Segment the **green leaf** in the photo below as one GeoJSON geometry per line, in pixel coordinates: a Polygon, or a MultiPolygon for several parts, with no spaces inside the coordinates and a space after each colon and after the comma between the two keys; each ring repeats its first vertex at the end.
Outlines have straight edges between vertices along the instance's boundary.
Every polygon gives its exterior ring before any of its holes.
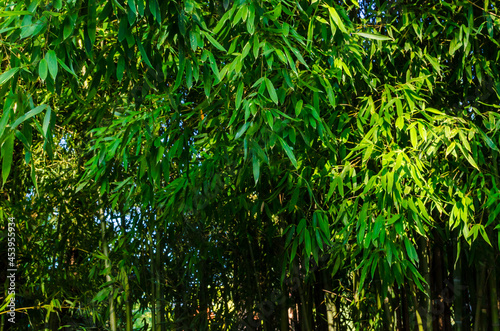
{"type": "Polygon", "coordinates": [[[236,109],[239,109],[241,104],[244,87],[244,86],[243,82],[240,82],[237,89],[236,98],[235,105],[236,103],[236,109]]]}
{"type": "Polygon", "coordinates": [[[453,141],[448,147],[446,150],[445,155],[446,156],[448,156],[455,148],[456,143],[453,141]]]}
{"type": "Polygon", "coordinates": [[[215,39],[207,32],[203,31],[202,32],[212,45],[218,49],[223,52],[227,52],[227,50],[215,39]]]}
{"type": "Polygon", "coordinates": [[[0,17],[20,16],[25,15],[33,15],[35,14],[29,11],[0,11],[0,17]]]}
{"type": "Polygon", "coordinates": [[[143,46],[139,38],[136,38],[136,43],[140,52],[141,56],[141,57],[144,61],[150,68],[154,69],[151,63],[143,46]]]}
{"type": "Polygon", "coordinates": [[[417,139],[417,132],[414,126],[410,130],[410,135],[411,143],[416,150],[418,144],[417,139]]]}
{"type": "Polygon", "coordinates": [[[406,251],[411,260],[415,262],[418,262],[418,255],[414,247],[406,237],[404,239],[405,248],[406,246],[406,251]]]}
{"type": "Polygon", "coordinates": [[[2,145],[1,149],[2,161],[2,176],[3,182],[2,187],[6,182],[10,172],[12,164],[13,158],[14,135],[15,135],[14,131],[11,131],[2,145]]]}
{"type": "Polygon", "coordinates": [[[48,108],[45,115],[43,125],[43,130],[44,136],[47,140],[48,138],[47,134],[51,118],[51,109],[49,106],[48,108]]]}
{"type": "Polygon", "coordinates": [[[0,76],[0,85],[3,85],[15,75],[20,69],[19,67],[15,67],[5,72],[1,75],[0,76]]]}
{"type": "Polygon", "coordinates": [[[44,104],[34,108],[27,113],[21,116],[12,124],[11,129],[13,130],[20,124],[26,120],[38,114],[47,108],[49,108],[50,107],[44,104]]]}
{"type": "MultiPolygon", "coordinates": [[[[137,11],[136,6],[134,0],[128,0],[128,5],[130,9],[131,9],[134,14],[137,14],[137,11]]],[[[142,0],[138,0],[140,1],[142,0]]]]}
{"type": "Polygon", "coordinates": [[[392,40],[390,37],[385,36],[377,34],[367,33],[357,32],[359,33],[354,33],[360,36],[368,39],[379,40],[383,41],[392,40]]]}
{"type": "Polygon", "coordinates": [[[6,106],[8,107],[4,107],[4,111],[2,115],[2,117],[0,121],[0,140],[2,137],[4,132],[11,113],[11,106],[6,106]]]}
{"type": "Polygon", "coordinates": [[[58,72],[58,68],[57,57],[54,50],[50,50],[46,53],[45,58],[46,59],[48,66],[48,70],[52,78],[55,80],[58,72]]]}
{"type": "Polygon", "coordinates": [[[253,172],[255,183],[256,184],[257,184],[260,176],[260,162],[258,157],[256,156],[258,155],[253,155],[253,172]]]}
{"type": "Polygon", "coordinates": [[[248,122],[244,124],[237,132],[234,139],[236,140],[237,139],[241,137],[245,132],[246,131],[250,124],[250,122],[248,122]]]}
{"type": "Polygon", "coordinates": [[[221,77],[217,64],[213,55],[211,52],[207,52],[208,54],[210,66],[215,76],[219,82],[220,82],[222,78],[221,77]]]}
{"type": "Polygon", "coordinates": [[[47,76],[48,72],[47,62],[45,58],[41,59],[43,60],[40,60],[38,69],[39,73],[39,77],[43,80],[45,80],[47,76]]]}
{"type": "Polygon", "coordinates": [[[479,231],[481,235],[487,244],[488,243],[491,247],[492,245],[485,230],[484,226],[480,226],[479,229],[479,231]]]}
{"type": "Polygon", "coordinates": [[[278,97],[275,89],[270,79],[266,78],[266,86],[269,94],[271,98],[274,103],[278,104],[278,97]]]}
{"type": "Polygon", "coordinates": [[[298,164],[295,157],[293,152],[288,144],[280,137],[278,137],[279,140],[282,146],[290,160],[295,168],[298,168],[298,164]]]}
{"type": "Polygon", "coordinates": [[[310,255],[312,251],[311,248],[311,237],[308,229],[306,227],[304,230],[304,237],[305,249],[305,253],[308,257],[310,255]]]}
{"type": "Polygon", "coordinates": [[[300,115],[303,105],[303,100],[301,99],[296,103],[295,108],[295,113],[297,117],[300,115]]]}
{"type": "Polygon", "coordinates": [[[343,33],[347,33],[346,29],[340,17],[334,7],[328,6],[327,5],[330,16],[330,17],[336,25],[343,33]]]}
{"type": "Polygon", "coordinates": [[[319,226],[324,235],[329,239],[330,238],[330,234],[328,220],[319,213],[317,213],[317,215],[319,226]]]}
{"type": "Polygon", "coordinates": [[[69,68],[62,60],[58,58],[57,61],[62,68],[66,71],[71,74],[76,78],[78,79],[79,78],[72,69],[69,68]]]}
{"type": "Polygon", "coordinates": [[[489,148],[493,150],[498,152],[499,150],[498,148],[492,139],[485,134],[483,132],[482,137],[484,141],[485,141],[489,148]]]}
{"type": "Polygon", "coordinates": [[[116,76],[119,81],[121,81],[123,77],[125,69],[125,60],[123,56],[120,56],[118,59],[116,70],[116,76]]]}

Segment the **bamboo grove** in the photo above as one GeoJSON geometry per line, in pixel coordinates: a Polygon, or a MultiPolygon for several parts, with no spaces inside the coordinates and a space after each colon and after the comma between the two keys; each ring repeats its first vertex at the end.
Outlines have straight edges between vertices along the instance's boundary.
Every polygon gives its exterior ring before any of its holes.
{"type": "Polygon", "coordinates": [[[500,202],[498,159],[500,139],[500,12],[496,1],[438,0],[225,0],[221,1],[177,0],[54,0],[0,1],[0,137],[2,169],[0,199],[2,269],[1,330],[453,330],[500,330],[497,260],[500,246],[499,227],[500,202]],[[15,218],[17,238],[16,325],[7,321],[7,218],[15,218]]]}

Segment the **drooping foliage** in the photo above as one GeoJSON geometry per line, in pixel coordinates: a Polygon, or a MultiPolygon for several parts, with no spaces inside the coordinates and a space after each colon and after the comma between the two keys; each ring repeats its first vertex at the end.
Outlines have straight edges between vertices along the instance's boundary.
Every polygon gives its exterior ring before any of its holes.
{"type": "Polygon", "coordinates": [[[496,264],[500,240],[497,232],[500,194],[498,189],[499,97],[500,12],[496,3],[487,1],[228,1],[219,2],[138,0],[118,1],[60,1],[2,2],[0,16],[1,67],[0,71],[2,187],[1,216],[4,222],[12,215],[17,221],[18,307],[25,314],[16,327],[50,328],[77,324],[111,329],[198,330],[244,329],[281,330],[408,329],[435,330],[499,328],[496,264]]]}

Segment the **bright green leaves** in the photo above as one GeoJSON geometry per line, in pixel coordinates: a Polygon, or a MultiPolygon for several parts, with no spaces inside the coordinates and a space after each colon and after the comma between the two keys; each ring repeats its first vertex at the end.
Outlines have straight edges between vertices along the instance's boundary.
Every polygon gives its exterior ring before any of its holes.
{"type": "Polygon", "coordinates": [[[53,79],[55,80],[58,72],[58,66],[57,57],[54,50],[50,50],[46,53],[45,58],[48,67],[48,71],[53,79]]]}
{"type": "Polygon", "coordinates": [[[410,137],[411,143],[413,147],[413,148],[417,149],[418,145],[417,134],[417,129],[416,131],[415,126],[412,126],[410,129],[410,137]]]}
{"type": "Polygon", "coordinates": [[[10,10],[8,11],[0,11],[0,17],[9,17],[16,16],[31,15],[35,15],[30,11],[18,11],[14,10],[10,11],[10,10]]]}
{"type": "Polygon", "coordinates": [[[327,5],[324,6],[327,7],[329,14],[330,20],[330,24],[332,28],[332,34],[335,34],[334,27],[335,26],[343,33],[347,33],[347,31],[344,24],[342,19],[339,15],[334,7],[327,5]]]}

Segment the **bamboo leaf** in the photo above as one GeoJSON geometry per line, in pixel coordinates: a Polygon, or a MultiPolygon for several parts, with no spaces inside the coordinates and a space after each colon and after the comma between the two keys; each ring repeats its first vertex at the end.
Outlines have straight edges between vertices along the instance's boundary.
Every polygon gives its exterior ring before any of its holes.
{"type": "Polygon", "coordinates": [[[44,137],[48,139],[48,138],[47,134],[50,123],[51,117],[51,109],[49,106],[46,112],[43,124],[43,129],[44,137]]]}
{"type": "Polygon", "coordinates": [[[7,17],[16,16],[29,15],[33,15],[35,14],[29,11],[0,11],[0,17],[7,17]]]}
{"type": "Polygon", "coordinates": [[[49,108],[50,107],[44,104],[34,108],[27,113],[21,116],[13,123],[11,127],[13,131],[19,124],[20,124],[26,120],[38,114],[47,108],[49,108]]]}
{"type": "Polygon", "coordinates": [[[244,124],[237,132],[234,139],[236,140],[237,139],[241,137],[245,132],[246,131],[250,124],[250,122],[248,122],[244,124]]]}
{"type": "Polygon", "coordinates": [[[259,158],[255,155],[253,155],[253,172],[255,183],[256,184],[257,184],[260,176],[260,163],[259,158]]]}
{"type": "Polygon", "coordinates": [[[417,133],[415,127],[412,127],[410,130],[410,137],[412,146],[416,149],[418,144],[417,139],[417,133]]]}
{"type": "Polygon", "coordinates": [[[287,143],[280,137],[278,137],[279,140],[288,157],[292,163],[295,168],[298,168],[298,164],[296,160],[295,156],[293,152],[287,143]]]}
{"type": "Polygon", "coordinates": [[[330,6],[328,6],[327,5],[330,16],[330,17],[338,28],[344,33],[347,33],[347,31],[340,17],[334,7],[330,6]]]}
{"type": "Polygon", "coordinates": [[[239,109],[241,104],[243,94],[244,86],[243,82],[240,82],[237,89],[235,104],[236,104],[236,109],[239,109]]]}
{"type": "Polygon", "coordinates": [[[48,70],[52,78],[55,80],[58,72],[58,68],[57,57],[54,50],[50,50],[46,53],[45,58],[46,59],[48,66],[48,70]]]}
{"type": "Polygon", "coordinates": [[[13,77],[20,69],[19,67],[15,67],[5,72],[1,75],[0,76],[0,85],[3,85],[13,77]]]}
{"type": "Polygon", "coordinates": [[[223,52],[227,52],[227,51],[216,39],[211,36],[208,32],[202,31],[202,32],[212,45],[218,49],[219,50],[223,52]]]}
{"type": "Polygon", "coordinates": [[[266,81],[266,86],[269,94],[271,98],[274,103],[278,104],[278,97],[276,93],[275,89],[271,81],[271,80],[266,78],[265,83],[266,81]]]}
{"type": "Polygon", "coordinates": [[[38,69],[39,73],[39,77],[43,80],[45,80],[47,76],[48,72],[48,68],[46,59],[44,58],[40,60],[38,69]]]}
{"type": "Polygon", "coordinates": [[[359,33],[354,33],[360,36],[368,39],[384,41],[393,40],[389,37],[377,34],[367,33],[357,32],[359,33]]]}
{"type": "Polygon", "coordinates": [[[136,43],[140,52],[142,60],[144,60],[144,61],[150,68],[154,69],[149,59],[145,49],[144,48],[139,38],[136,38],[136,43]]]}
{"type": "Polygon", "coordinates": [[[6,182],[8,178],[12,166],[13,156],[14,138],[15,134],[12,130],[2,145],[1,149],[2,163],[2,181],[3,179],[2,187],[6,182]]]}

